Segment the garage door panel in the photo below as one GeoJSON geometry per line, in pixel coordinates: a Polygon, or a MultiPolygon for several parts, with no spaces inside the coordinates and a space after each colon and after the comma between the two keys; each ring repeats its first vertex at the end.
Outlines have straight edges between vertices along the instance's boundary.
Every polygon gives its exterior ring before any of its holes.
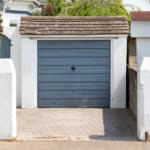
{"type": "Polygon", "coordinates": [[[96,108],[101,107],[106,108],[108,107],[110,102],[109,103],[109,99],[90,99],[90,101],[88,100],[78,99],[74,99],[70,98],[72,99],[66,99],[68,100],[64,99],[59,100],[57,99],[53,99],[43,100],[39,101],[39,106],[42,107],[48,108],[53,107],[66,107],[66,108],[70,107],[74,108],[75,107],[84,107],[82,108],[86,107],[84,108],[88,107],[90,108],[94,107],[96,108]]]}
{"type": "Polygon", "coordinates": [[[96,99],[101,98],[109,98],[109,91],[107,90],[101,91],[103,90],[97,91],[91,91],[93,90],[89,91],[71,91],[67,90],[69,91],[40,91],[39,94],[39,98],[44,99],[50,98],[53,99],[53,98],[60,99],[65,98],[63,99],[67,98],[66,99],[70,98],[68,99],[75,98],[87,99],[98,98],[96,99]]]}
{"type": "Polygon", "coordinates": [[[68,66],[75,65],[84,65],[88,66],[93,65],[110,65],[110,58],[108,57],[104,57],[102,58],[40,58],[39,62],[40,66],[45,65],[51,65],[49,66],[58,65],[70,65],[68,66]]]}
{"type": "Polygon", "coordinates": [[[110,76],[108,75],[110,74],[97,74],[99,75],[91,74],[92,75],[88,74],[84,75],[85,74],[77,74],[69,75],[71,74],[67,75],[69,74],[63,75],[65,74],[61,74],[57,75],[59,74],[51,75],[52,74],[45,75],[41,75],[40,73],[39,78],[39,82],[43,81],[46,82],[90,82],[88,81],[93,82],[105,82],[109,81],[110,76]]]}
{"type": "Polygon", "coordinates": [[[39,49],[39,53],[40,57],[52,58],[56,57],[56,58],[58,57],[63,58],[72,57],[70,58],[78,57],[76,58],[91,57],[109,57],[110,55],[109,51],[106,50],[108,49],[91,49],[87,48],[89,49],[52,49],[49,53],[49,49],[39,49]]]}
{"type": "Polygon", "coordinates": [[[40,41],[38,42],[38,46],[39,50],[41,48],[51,48],[49,49],[58,48],[85,48],[83,49],[88,48],[108,48],[109,50],[110,46],[110,42],[106,40],[100,41],[87,41],[83,40],[79,41],[48,41],[44,40],[46,41],[40,41]]]}
{"type": "Polygon", "coordinates": [[[110,106],[110,41],[105,40],[101,41],[86,41],[38,41],[38,103],[39,107],[105,107],[105,108],[110,106]],[[74,67],[76,69],[71,69],[74,67]]]}
{"type": "Polygon", "coordinates": [[[48,90],[55,91],[59,90],[57,91],[68,90],[109,90],[109,83],[96,83],[98,82],[92,83],[79,83],[81,82],[77,83],[78,82],[72,83],[59,83],[61,82],[51,83],[52,82],[48,83],[47,82],[45,83],[41,82],[40,84],[39,82],[39,90],[48,90]]]}
{"type": "Polygon", "coordinates": [[[85,74],[98,74],[102,73],[105,74],[103,73],[109,74],[110,72],[110,70],[108,66],[76,66],[75,65],[76,69],[74,73],[71,69],[71,66],[40,66],[39,69],[39,73],[42,74],[68,74],[72,73],[73,74],[80,74],[78,73],[85,74]]]}

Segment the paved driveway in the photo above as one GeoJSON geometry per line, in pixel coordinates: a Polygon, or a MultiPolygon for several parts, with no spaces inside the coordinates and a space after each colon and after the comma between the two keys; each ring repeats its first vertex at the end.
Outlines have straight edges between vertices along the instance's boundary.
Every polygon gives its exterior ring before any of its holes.
{"type": "Polygon", "coordinates": [[[124,109],[18,109],[17,111],[18,135],[18,139],[25,140],[73,140],[86,141],[93,140],[100,141],[105,140],[122,141],[126,140],[127,141],[136,141],[136,123],[129,111],[124,109]]]}

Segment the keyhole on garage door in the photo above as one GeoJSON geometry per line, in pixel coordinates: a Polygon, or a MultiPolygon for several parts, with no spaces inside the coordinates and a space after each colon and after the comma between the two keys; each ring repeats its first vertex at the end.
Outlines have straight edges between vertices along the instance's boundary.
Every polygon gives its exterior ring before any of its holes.
{"type": "Polygon", "coordinates": [[[73,65],[71,66],[71,70],[74,72],[76,69],[77,68],[73,65]]]}

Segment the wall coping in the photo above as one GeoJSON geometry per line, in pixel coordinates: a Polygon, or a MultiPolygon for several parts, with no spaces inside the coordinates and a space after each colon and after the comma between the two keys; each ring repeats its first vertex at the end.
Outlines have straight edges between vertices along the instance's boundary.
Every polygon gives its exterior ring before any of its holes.
{"type": "Polygon", "coordinates": [[[150,11],[135,11],[137,12],[134,11],[132,12],[131,13],[131,20],[134,21],[150,21],[150,11]]]}

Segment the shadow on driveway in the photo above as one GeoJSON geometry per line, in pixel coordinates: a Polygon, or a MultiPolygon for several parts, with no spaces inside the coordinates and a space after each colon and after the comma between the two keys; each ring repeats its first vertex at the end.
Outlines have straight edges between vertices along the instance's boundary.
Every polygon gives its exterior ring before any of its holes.
{"type": "Polygon", "coordinates": [[[91,135],[90,134],[89,139],[94,140],[106,140],[123,141],[135,141],[137,136],[136,137],[137,128],[136,121],[134,117],[133,117],[129,111],[130,110],[120,109],[113,109],[115,110],[109,109],[104,109],[103,112],[103,117],[104,131],[104,135],[91,135]]]}

